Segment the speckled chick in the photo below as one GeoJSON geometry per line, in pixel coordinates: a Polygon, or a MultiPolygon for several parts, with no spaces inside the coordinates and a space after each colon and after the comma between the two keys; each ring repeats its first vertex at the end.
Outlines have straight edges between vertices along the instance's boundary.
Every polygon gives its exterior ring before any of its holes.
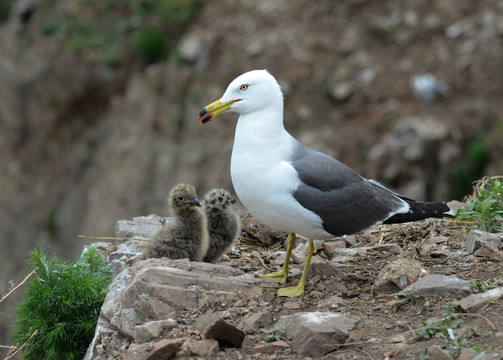
{"type": "Polygon", "coordinates": [[[238,215],[233,211],[231,207],[236,201],[225,189],[213,189],[204,196],[203,203],[203,208],[206,214],[209,237],[209,246],[203,261],[214,263],[220,260],[223,255],[231,249],[241,231],[241,221],[238,215]]]}
{"type": "Polygon", "coordinates": [[[143,258],[159,258],[166,257],[172,259],[180,259],[187,258],[191,261],[201,261],[208,248],[208,234],[206,218],[201,208],[202,204],[197,197],[195,189],[192,185],[183,183],[174,187],[170,192],[168,198],[169,208],[172,216],[159,232],[149,240],[143,251],[143,258]]]}

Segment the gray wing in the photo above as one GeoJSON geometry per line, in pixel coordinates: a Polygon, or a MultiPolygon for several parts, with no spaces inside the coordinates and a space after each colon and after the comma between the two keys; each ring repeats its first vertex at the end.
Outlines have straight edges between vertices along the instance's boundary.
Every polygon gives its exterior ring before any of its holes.
{"type": "Polygon", "coordinates": [[[382,186],[378,186],[367,180],[346,165],[329,156],[298,143],[292,156],[290,162],[297,172],[302,183],[293,193],[294,198],[304,207],[316,213],[322,219],[324,230],[336,236],[346,235],[359,232],[384,221],[397,213],[403,213],[408,211],[408,204],[396,194],[382,186]]]}

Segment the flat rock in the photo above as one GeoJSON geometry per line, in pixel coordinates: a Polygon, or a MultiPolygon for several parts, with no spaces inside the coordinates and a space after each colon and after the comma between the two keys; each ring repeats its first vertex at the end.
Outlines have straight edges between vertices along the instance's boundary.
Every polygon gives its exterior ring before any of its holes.
{"type": "Polygon", "coordinates": [[[220,349],[218,341],[214,339],[205,339],[197,341],[189,340],[185,341],[181,348],[179,355],[184,356],[196,356],[207,357],[217,353],[220,349]]]}
{"type": "Polygon", "coordinates": [[[162,227],[165,223],[169,223],[170,219],[169,218],[161,217],[157,215],[151,214],[152,215],[135,217],[132,219],[126,219],[117,221],[115,229],[115,236],[119,238],[146,239],[148,239],[155,235],[162,227]]]}
{"type": "Polygon", "coordinates": [[[336,249],[346,248],[347,246],[346,242],[342,239],[338,239],[338,240],[324,242],[323,247],[325,252],[330,259],[334,256],[335,250],[336,249]]]}
{"type": "Polygon", "coordinates": [[[405,258],[400,258],[384,266],[379,273],[374,284],[374,291],[379,292],[385,292],[401,290],[413,283],[414,283],[423,276],[429,273],[422,267],[422,263],[418,261],[405,258]]]}
{"type": "Polygon", "coordinates": [[[428,275],[403,289],[403,292],[412,293],[416,294],[418,296],[430,296],[449,297],[468,296],[471,292],[471,290],[468,282],[455,277],[451,277],[442,275],[428,275]]]}
{"type": "Polygon", "coordinates": [[[134,217],[133,219],[121,220],[117,221],[115,229],[115,240],[98,242],[84,246],[84,252],[88,251],[89,246],[93,246],[103,254],[107,262],[115,273],[119,273],[126,268],[131,266],[141,259],[142,251],[145,241],[157,233],[162,227],[164,223],[169,223],[170,219],[151,214],[153,215],[134,217]]]}
{"type": "Polygon", "coordinates": [[[453,303],[458,306],[465,312],[475,313],[486,306],[491,302],[496,301],[503,297],[503,288],[499,287],[487,291],[483,293],[469,295],[469,296],[453,303]]]}
{"type": "Polygon", "coordinates": [[[224,320],[223,316],[213,313],[200,316],[196,321],[194,325],[205,337],[214,339],[229,345],[236,347],[240,347],[245,337],[245,333],[233,325],[224,320]]]}
{"type": "Polygon", "coordinates": [[[146,323],[139,325],[134,328],[134,335],[133,335],[135,343],[141,343],[148,342],[158,337],[165,332],[170,330],[173,328],[178,326],[178,323],[172,320],[167,319],[167,320],[150,321],[146,323]]]}
{"type": "Polygon", "coordinates": [[[391,244],[386,244],[374,246],[368,249],[371,251],[388,252],[392,254],[397,255],[402,254],[403,250],[399,245],[394,243],[389,243],[391,244]]]}
{"type": "Polygon", "coordinates": [[[256,353],[268,353],[278,351],[282,351],[287,349],[291,347],[285,341],[281,340],[280,341],[276,341],[257,345],[253,348],[253,352],[256,353]]]}
{"type": "Polygon", "coordinates": [[[215,305],[225,303],[230,304],[239,300],[247,300],[247,294],[262,286],[273,287],[277,286],[274,282],[257,278],[250,274],[246,274],[241,270],[229,266],[184,260],[148,259],[139,262],[133,266],[124,269],[113,281],[103,304],[94,337],[86,355],[86,359],[107,358],[111,354],[115,354],[131,343],[132,339],[153,336],[157,330],[142,326],[149,322],[169,319],[169,314],[174,311],[193,311],[206,304],[215,305]]]}
{"type": "Polygon", "coordinates": [[[180,349],[185,340],[184,338],[178,338],[176,339],[164,339],[151,343],[147,343],[139,345],[132,345],[124,355],[121,360],[161,360],[174,358],[176,354],[180,349]]]}
{"type": "Polygon", "coordinates": [[[318,302],[317,307],[322,308],[320,307],[337,308],[345,306],[345,302],[341,297],[334,295],[327,298],[323,299],[318,302]]]}
{"type": "Polygon", "coordinates": [[[451,360],[453,359],[448,352],[436,345],[434,345],[429,347],[427,352],[426,359],[429,360],[451,360]]]}
{"type": "Polygon", "coordinates": [[[346,317],[339,313],[329,312],[307,312],[286,316],[282,316],[278,322],[278,327],[285,330],[287,339],[291,340],[292,350],[300,355],[305,356],[319,357],[337,348],[344,343],[355,326],[358,320],[352,318],[346,317]]]}
{"type": "Polygon", "coordinates": [[[334,260],[338,257],[349,257],[362,256],[366,256],[368,251],[372,247],[354,247],[356,248],[336,249],[334,251],[334,260]]]}
{"type": "Polygon", "coordinates": [[[502,259],[503,255],[500,248],[501,242],[497,241],[488,241],[482,242],[479,248],[475,251],[473,253],[474,256],[484,258],[488,260],[500,261],[502,259]]]}
{"type": "Polygon", "coordinates": [[[503,359],[503,355],[501,353],[491,352],[482,352],[472,359],[475,360],[501,360],[503,359]]]}
{"type": "Polygon", "coordinates": [[[238,327],[247,333],[252,333],[260,329],[260,328],[264,328],[272,324],[273,320],[271,312],[267,311],[260,311],[262,312],[253,313],[246,316],[242,319],[238,325],[238,327]]]}
{"type": "Polygon", "coordinates": [[[342,269],[338,264],[325,259],[318,256],[313,256],[309,270],[309,277],[320,275],[324,279],[328,279],[337,278],[343,280],[347,278],[347,272],[342,269]]]}
{"type": "Polygon", "coordinates": [[[432,237],[428,239],[420,246],[420,250],[422,254],[428,255],[432,257],[437,257],[446,256],[450,255],[449,247],[445,244],[448,240],[448,238],[444,236],[435,236],[437,237],[432,237]]]}
{"type": "Polygon", "coordinates": [[[468,253],[471,254],[478,250],[483,244],[492,243],[500,250],[502,249],[503,233],[490,233],[479,230],[471,230],[467,235],[465,243],[465,248],[468,253]]]}

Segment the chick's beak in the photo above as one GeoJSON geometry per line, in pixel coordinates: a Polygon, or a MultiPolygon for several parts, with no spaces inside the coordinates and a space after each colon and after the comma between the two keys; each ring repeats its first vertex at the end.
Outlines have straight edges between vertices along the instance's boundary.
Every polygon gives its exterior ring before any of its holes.
{"type": "Polygon", "coordinates": [[[194,197],[194,198],[187,200],[187,203],[192,206],[197,206],[202,207],[202,204],[198,198],[194,197]]]}
{"type": "Polygon", "coordinates": [[[240,101],[241,99],[232,100],[223,102],[222,103],[220,99],[208,105],[202,109],[198,116],[198,121],[200,125],[201,125],[212,120],[219,115],[229,110],[234,103],[240,101]]]}

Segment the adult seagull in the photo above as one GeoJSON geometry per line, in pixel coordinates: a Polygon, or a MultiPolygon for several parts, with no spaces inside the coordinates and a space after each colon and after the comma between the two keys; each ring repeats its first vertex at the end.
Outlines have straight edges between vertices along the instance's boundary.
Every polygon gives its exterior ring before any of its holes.
{"type": "Polygon", "coordinates": [[[341,162],[300,143],[285,130],[283,122],[283,94],[275,78],[266,70],[253,70],[239,76],[230,83],[221,99],[206,106],[199,114],[198,119],[201,125],[229,110],[240,115],[237,123],[230,167],[233,186],[237,195],[245,207],[258,219],[272,228],[289,233],[286,257],[281,271],[260,276],[285,284],[287,278],[291,252],[296,240],[296,233],[309,239],[304,269],[298,286],[279,289],[278,295],[291,297],[302,295],[314,248],[313,239],[323,240],[338,236],[353,234],[380,224],[399,223],[420,220],[430,217],[440,217],[451,210],[444,203],[421,203],[401,196],[375,181],[366,179],[341,162]]]}

